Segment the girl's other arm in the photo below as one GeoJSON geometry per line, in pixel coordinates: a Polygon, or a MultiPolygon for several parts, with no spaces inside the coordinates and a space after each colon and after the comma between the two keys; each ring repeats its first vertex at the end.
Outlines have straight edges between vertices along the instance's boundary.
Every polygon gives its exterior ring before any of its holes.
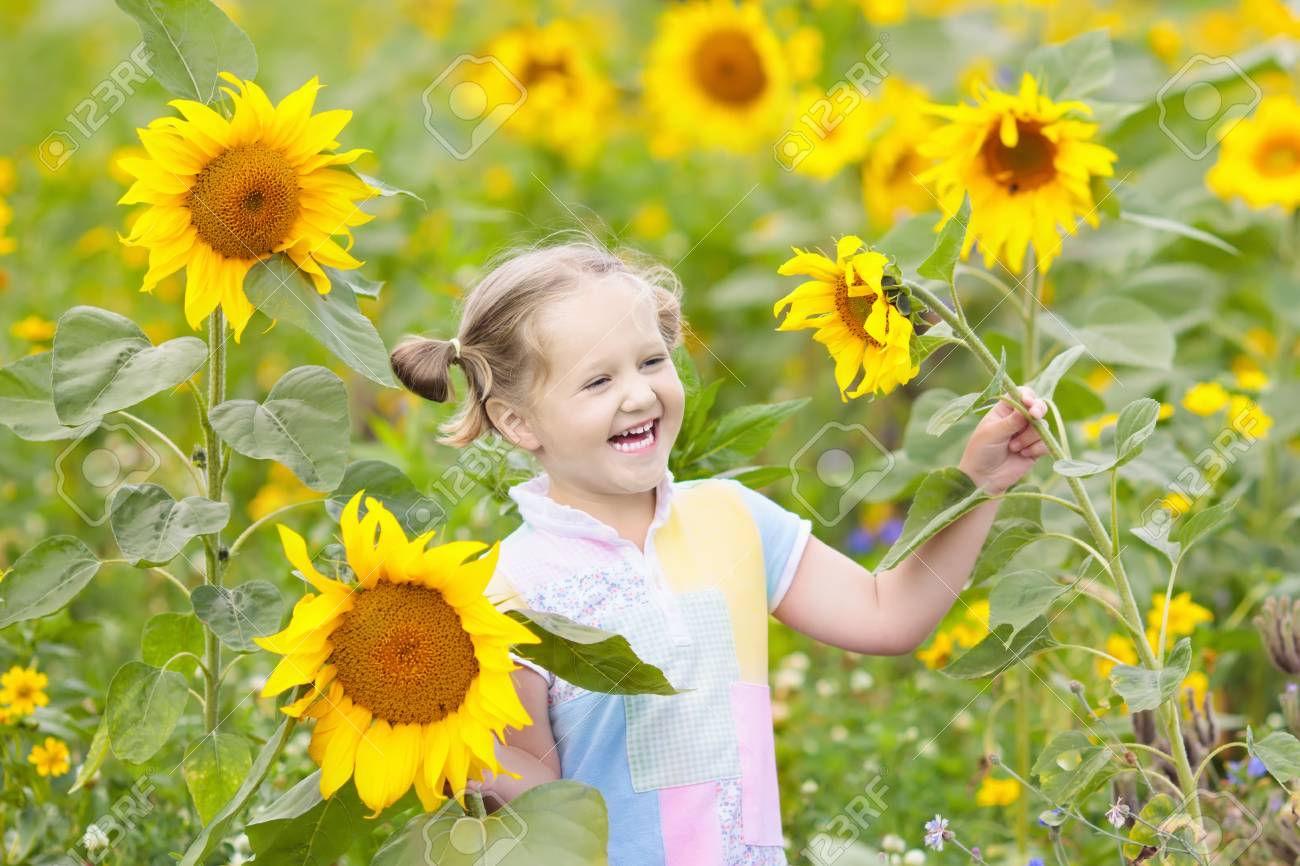
{"type": "Polygon", "coordinates": [[[532,669],[520,667],[511,674],[520,700],[534,722],[521,730],[507,728],[505,744],[497,744],[496,752],[499,763],[507,770],[518,774],[523,778],[517,779],[504,775],[494,776],[490,773],[481,785],[486,808],[490,811],[513,799],[532,787],[559,779],[561,775],[560,763],[549,721],[547,702],[547,683],[541,675],[532,669]]]}
{"type": "MultiPolygon", "coordinates": [[[[773,615],[785,624],[821,642],[863,654],[898,655],[910,653],[924,642],[954,603],[965,586],[1000,504],[996,500],[980,505],[932,537],[894,568],[874,575],[847,556],[815,538],[810,538],[788,590],[773,615]]],[[[960,468],[985,490],[999,494],[1019,480],[1046,450],[1035,430],[1008,402],[1001,402],[981,419],[962,457],[960,468]]],[[[1021,394],[1033,416],[1042,418],[1047,406],[1025,387],[1021,394]]]]}

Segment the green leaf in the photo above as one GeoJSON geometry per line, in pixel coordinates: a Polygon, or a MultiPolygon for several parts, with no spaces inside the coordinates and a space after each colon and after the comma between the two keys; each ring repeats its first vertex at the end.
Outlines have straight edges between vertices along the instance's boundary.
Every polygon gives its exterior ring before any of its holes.
{"type": "Polygon", "coordinates": [[[1230,499],[1206,508],[1188,517],[1174,528],[1171,534],[1172,539],[1180,544],[1180,553],[1185,553],[1188,548],[1210,534],[1218,530],[1235,513],[1238,503],[1238,499],[1230,499]]]}
{"type": "MultiPolygon", "coordinates": [[[[1021,549],[1041,536],[1043,532],[1041,513],[1042,501],[1038,499],[1013,497],[1004,501],[973,570],[970,585],[977,585],[996,575],[1021,549]]],[[[1007,493],[1039,493],[1038,486],[1024,483],[1013,488],[1007,493]]]]}
{"type": "Polygon", "coordinates": [[[1190,638],[1184,637],[1175,645],[1161,670],[1154,670],[1138,666],[1116,665],[1109,674],[1113,687],[1123,697],[1131,712],[1153,710],[1176,694],[1189,669],[1191,654],[1190,638]]]}
{"type": "MultiPolygon", "coordinates": [[[[325,510],[336,523],[339,519],[346,504],[360,489],[365,491],[363,498],[372,497],[381,502],[396,518],[408,535],[417,535],[444,521],[446,516],[444,508],[437,499],[420,493],[410,479],[397,467],[379,459],[368,459],[349,464],[339,485],[324,502],[325,510]]],[[[359,512],[364,515],[366,509],[363,501],[359,512]]]]}
{"type": "Polygon", "coordinates": [[[1111,752],[1105,745],[1093,745],[1080,731],[1068,731],[1053,738],[1034,764],[1033,771],[1040,779],[1044,794],[1055,806],[1075,806],[1115,771],[1111,763],[1111,752]]]}
{"type": "Polygon", "coordinates": [[[199,535],[214,533],[224,528],[229,521],[230,504],[195,496],[176,501],[166,489],[153,482],[139,485],[122,484],[114,491],[110,504],[110,524],[119,548],[131,564],[145,566],[163,565],[177,556],[188,542],[199,535]]]}
{"type": "Polygon", "coordinates": [[[371,861],[371,866],[406,866],[430,863],[440,866],[479,866],[490,861],[495,866],[607,866],[608,816],[605,801],[597,789],[573,780],[558,780],[529,789],[497,812],[482,819],[465,816],[451,800],[438,812],[416,815],[384,844],[371,861]]]}
{"type": "Polygon", "coordinates": [[[1090,193],[1096,209],[1104,216],[1110,219],[1117,219],[1122,216],[1120,199],[1114,192],[1116,185],[1111,184],[1104,176],[1096,175],[1090,179],[1090,193]]]}
{"type": "Polygon", "coordinates": [[[990,498],[988,493],[977,487],[973,481],[956,467],[947,467],[931,473],[922,482],[914,497],[899,538],[878,565],[878,571],[890,569],[945,527],[990,498]]]}
{"type": "Polygon", "coordinates": [[[358,269],[346,270],[340,270],[326,266],[322,266],[323,271],[329,279],[332,285],[339,284],[346,286],[354,295],[372,298],[378,298],[384,282],[367,279],[358,269]]]}
{"type": "Polygon", "coordinates": [[[1059,645],[1048,632],[1049,622],[1040,615],[1014,634],[1010,626],[1002,626],[992,631],[974,647],[942,669],[945,674],[960,679],[971,679],[995,676],[1023,659],[1026,655],[1059,645]]]}
{"type": "Polygon", "coordinates": [[[1155,430],[1160,408],[1159,403],[1151,398],[1141,398],[1124,407],[1120,412],[1116,424],[1115,440],[1116,458],[1114,466],[1126,464],[1140,453],[1145,442],[1155,430]]]}
{"type": "Polygon", "coordinates": [[[1082,34],[1066,42],[1041,46],[1030,53],[1025,62],[1025,69],[1038,79],[1044,92],[1051,94],[1057,101],[1081,99],[1107,86],[1114,77],[1114,54],[1107,30],[1099,29],[1082,34]]]}
{"type": "Polygon", "coordinates": [[[990,609],[989,624],[992,629],[1003,624],[1011,624],[1013,636],[1035,619],[1046,613],[1054,601],[1068,591],[1069,587],[1059,583],[1046,573],[1035,569],[1026,569],[1011,572],[1002,577],[992,589],[989,596],[990,609]]]}
{"type": "Polygon", "coordinates": [[[212,731],[188,747],[182,769],[185,780],[201,822],[206,824],[237,791],[252,765],[252,753],[247,739],[241,735],[212,731]]]}
{"type": "Polygon", "coordinates": [[[197,659],[186,657],[175,658],[178,653],[187,652],[201,658],[204,652],[204,629],[200,621],[191,613],[165,612],[154,615],[146,622],[141,639],[142,659],[147,664],[154,667],[178,671],[189,677],[197,670],[198,663],[197,659]]]}
{"type": "Polygon", "coordinates": [[[737,457],[742,459],[752,457],[766,444],[780,424],[808,404],[811,399],[807,397],[773,404],[754,404],[739,407],[723,415],[712,429],[702,453],[694,456],[694,462],[724,454],[729,458],[737,457]]]}
{"type": "Polygon", "coordinates": [[[725,471],[714,477],[731,478],[752,489],[759,489],[790,476],[792,471],[788,464],[779,466],[749,466],[725,471]]]}
{"type": "Polygon", "coordinates": [[[179,337],[155,347],[140,328],[128,318],[94,306],[75,306],[63,314],[58,321],[52,349],[51,382],[54,407],[61,424],[80,424],[141,402],[151,396],[183,383],[201,369],[207,357],[206,343],[195,337],[179,337]]]}
{"type": "Polygon", "coordinates": [[[262,313],[274,319],[286,321],[312,336],[352,369],[381,385],[399,387],[390,369],[388,350],[370,321],[360,310],[353,292],[345,283],[332,283],[329,294],[320,295],[311,283],[282,252],[261,262],[249,272],[243,288],[251,303],[262,313]]]}
{"type": "Polygon", "coordinates": [[[223,644],[239,652],[254,652],[260,648],[253,642],[253,637],[265,637],[279,630],[283,606],[279,590],[268,581],[256,579],[231,587],[204,584],[195,588],[190,597],[195,613],[217,636],[223,644]]]}
{"type": "Polygon", "coordinates": [[[42,617],[62,609],[80,593],[99,570],[100,561],[86,545],[74,536],[62,535],[45,539],[18,558],[0,583],[0,630],[12,624],[42,617]]]}
{"type": "Polygon", "coordinates": [[[714,405],[723,380],[719,379],[711,382],[686,398],[681,432],[678,437],[682,447],[688,453],[703,450],[706,444],[699,440],[707,425],[709,413],[714,405]]]}
{"type": "Polygon", "coordinates": [[[949,324],[944,321],[930,327],[923,333],[912,340],[911,347],[911,358],[913,365],[918,366],[939,348],[945,345],[961,344],[961,340],[954,335],[949,324]]]}
{"type": "Polygon", "coordinates": [[[424,200],[418,195],[411,191],[393,186],[381,180],[364,174],[348,167],[352,172],[365,183],[378,191],[379,195],[384,197],[405,196],[424,204],[424,200]]]}
{"type": "Polygon", "coordinates": [[[1131,223],[1177,235],[1206,244],[1234,256],[1240,256],[1240,251],[1233,245],[1210,233],[1168,218],[1125,211],[1120,218],[1131,223]]]}
{"type": "MultiPolygon", "coordinates": [[[[236,793],[202,829],[180,860],[180,866],[199,866],[215,846],[224,838],[234,818],[241,813],[268,773],[282,751],[297,720],[286,717],[275,732],[264,745],[236,793]]],[[[301,694],[302,689],[296,689],[290,699],[294,699],[301,694]]]]}
{"type": "Polygon", "coordinates": [[[1247,741],[1249,753],[1258,758],[1277,782],[1285,788],[1289,788],[1292,782],[1300,776],[1300,740],[1286,731],[1273,731],[1261,740],[1255,741],[1252,730],[1247,726],[1247,741]]]}
{"type": "Polygon", "coordinates": [[[946,432],[951,426],[967,416],[1001,392],[1002,377],[1006,369],[1006,356],[1003,350],[998,370],[981,392],[974,392],[957,397],[938,410],[930,419],[925,432],[938,437],[946,432]]]}
{"type": "Polygon", "coordinates": [[[1096,299],[1084,312],[1081,324],[1071,321],[1067,324],[1056,314],[1039,318],[1043,331],[1063,343],[1081,343],[1098,362],[1167,370],[1171,368],[1175,345],[1174,335],[1162,317],[1147,307],[1131,299],[1114,295],[1096,299]]]}
{"type": "Polygon", "coordinates": [[[209,104],[219,96],[219,72],[228,71],[243,79],[255,78],[258,67],[256,51],[248,36],[223,12],[209,0],[116,0],[118,7],[137,21],[150,56],[149,65],[165,88],[179,97],[209,104]]]}
{"type": "Polygon", "coordinates": [[[350,423],[346,386],[333,372],[321,366],[303,366],[290,370],[276,382],[263,404],[248,400],[230,400],[210,409],[209,418],[214,429],[235,451],[252,458],[276,460],[289,468],[306,484],[316,490],[332,490],[342,481],[346,464],[350,423]]]}
{"type": "Polygon", "coordinates": [[[1169,795],[1160,793],[1148,800],[1139,813],[1138,819],[1129,831],[1129,842],[1123,844],[1123,852],[1126,863],[1144,862],[1138,859],[1142,857],[1145,848],[1157,850],[1165,844],[1162,834],[1169,832],[1164,822],[1175,812],[1177,805],[1169,795]]]}
{"type": "Polygon", "coordinates": [[[660,669],[640,659],[623,636],[579,623],[558,614],[524,609],[506,610],[507,615],[528,627],[542,642],[534,644],[517,644],[511,650],[521,657],[537,664],[576,686],[592,691],[613,694],[641,694],[672,695],[680,693],[668,681],[660,669]]]}
{"type": "Polygon", "coordinates": [[[1066,349],[1054,357],[1047,365],[1028,385],[1041,398],[1045,400],[1051,400],[1058,385],[1063,377],[1086,350],[1083,345],[1074,345],[1066,349]]]}
{"type": "Polygon", "coordinates": [[[18,436],[28,441],[51,441],[80,438],[99,426],[100,420],[95,418],[80,426],[66,426],[61,424],[55,412],[51,388],[51,370],[53,354],[50,350],[24,356],[0,369],[0,424],[7,426],[18,436]]]}
{"type": "Polygon", "coordinates": [[[138,763],[148,760],[167,742],[183,711],[188,697],[187,677],[174,670],[163,670],[143,662],[131,661],[119,668],[110,684],[106,702],[106,715],[112,749],[119,759],[138,763]]]}
{"type": "Polygon", "coordinates": [[[1063,458],[1054,462],[1053,471],[1062,476],[1078,478],[1089,477],[1102,473],[1114,468],[1115,464],[1113,460],[1100,463],[1081,459],[1067,459],[1063,458]]]}
{"type": "Polygon", "coordinates": [[[688,397],[700,390],[701,381],[697,367],[683,343],[679,345],[671,351],[672,360],[683,385],[684,393],[688,397]]]}
{"type": "Polygon", "coordinates": [[[929,255],[916,269],[918,276],[941,281],[951,287],[953,283],[953,273],[968,229],[971,208],[968,194],[964,199],[957,213],[945,223],[929,255]]]}
{"type": "Polygon", "coordinates": [[[320,771],[316,770],[282,795],[244,828],[258,863],[288,866],[331,866],[347,851],[356,837],[366,831],[364,818],[368,812],[359,799],[351,781],[345,784],[327,800],[320,795],[320,771]]]}
{"type": "Polygon", "coordinates": [[[68,794],[75,793],[83,788],[101,767],[109,752],[109,746],[108,725],[106,716],[101,716],[95,732],[86,753],[85,759],[79,767],[74,783],[69,789],[68,794]]]}

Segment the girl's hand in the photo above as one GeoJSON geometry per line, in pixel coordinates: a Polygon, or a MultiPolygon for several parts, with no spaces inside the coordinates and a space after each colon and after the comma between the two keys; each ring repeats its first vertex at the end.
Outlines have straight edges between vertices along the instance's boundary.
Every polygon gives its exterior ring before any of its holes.
{"type": "MultiPolygon", "coordinates": [[[[1000,494],[1020,480],[1038,459],[1046,454],[1047,450],[1038,433],[1025,417],[1005,397],[983,417],[973,432],[958,467],[978,485],[990,493],[1000,494]]],[[[1033,418],[1040,419],[1045,416],[1048,407],[1029,387],[1021,386],[1020,396],[1033,418]]]]}

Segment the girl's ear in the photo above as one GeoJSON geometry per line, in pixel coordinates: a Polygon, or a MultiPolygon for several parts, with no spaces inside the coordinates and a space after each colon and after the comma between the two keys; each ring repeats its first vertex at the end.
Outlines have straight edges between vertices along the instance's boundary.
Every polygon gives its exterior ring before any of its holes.
{"type": "Polygon", "coordinates": [[[512,408],[498,398],[489,398],[486,404],[486,410],[493,424],[509,442],[528,451],[537,451],[541,445],[527,420],[512,408]]]}

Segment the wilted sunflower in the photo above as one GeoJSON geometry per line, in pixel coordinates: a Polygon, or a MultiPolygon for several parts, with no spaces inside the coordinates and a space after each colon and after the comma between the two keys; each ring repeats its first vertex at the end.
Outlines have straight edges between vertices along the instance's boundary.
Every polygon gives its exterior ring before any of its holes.
{"type": "Polygon", "coordinates": [[[1207,184],[1215,194],[1225,199],[1240,195],[1253,209],[1276,205],[1293,210],[1300,206],[1300,105],[1291,95],[1274,95],[1263,100],[1252,117],[1235,125],[1221,141],[1219,159],[1206,175],[1207,184]]]}
{"type": "Polygon", "coordinates": [[[670,6],[662,13],[657,37],[651,47],[644,77],[647,110],[656,127],[655,150],[662,154],[672,154],[690,146],[716,147],[744,153],[769,145],[779,136],[789,104],[789,73],[781,45],[770,28],[759,5],[751,0],[738,4],[728,0],[699,0],[670,6]]]}
{"type": "Polygon", "coordinates": [[[884,273],[889,261],[882,253],[869,250],[859,237],[848,235],[838,240],[836,262],[822,255],[793,248],[796,254],[777,270],[782,275],[806,275],[813,278],[774,304],[773,312],[776,317],[788,306],[790,311],[776,330],[817,329],[813,339],[826,345],[835,362],[835,377],[842,401],[873,393],[888,393],[918,373],[911,356],[912,321],[887,298],[887,286],[895,281],[884,273]],[[857,387],[849,391],[861,371],[862,377],[857,387]]]}
{"type": "Polygon", "coordinates": [[[503,737],[506,726],[521,728],[532,722],[512,686],[509,646],[539,640],[525,627],[501,613],[482,595],[497,562],[498,547],[470,541],[451,542],[425,550],[433,531],[409,540],[394,516],[377,500],[366,496],[366,517],[357,519],[363,491],[358,491],[346,505],[339,522],[347,560],[358,582],[354,585],[325,577],[314,568],[303,538],[281,524],[277,526],[288,561],[320,592],[306,594],[296,603],[289,625],[280,633],[255,640],[261,647],[284,656],[263,687],[262,696],[273,696],[295,685],[313,683],[309,693],[281,710],[291,716],[317,719],[308,752],[321,767],[320,791],[328,798],[352,776],[360,799],[377,815],[414,786],[423,805],[430,812],[443,803],[445,782],[462,802],[466,779],[480,779],[484,770],[504,774],[495,756],[495,738],[503,737]]]}
{"type": "Polygon", "coordinates": [[[349,229],[372,219],[354,203],[377,192],[352,173],[331,167],[353,163],[366,149],[334,153],[335,138],[351,118],[351,111],[333,110],[311,114],[320,83],[314,78],[273,106],[259,85],[222,72],[222,77],[239,87],[239,93],[224,87],[235,109],[229,120],[199,102],[181,99],[170,102],[185,118],[163,117],[137,131],[149,158],[122,158],[118,166],[137,179],[118,203],[151,205],[135,221],[123,243],[149,248],[149,266],[141,290],[150,292],[160,279],[186,267],[185,316],[194,329],[220,304],[235,333],[237,343],[254,310],[243,290],[245,276],[258,261],[282,251],[311,278],[318,293],[327,294],[331,285],[321,265],[347,270],[363,264],[348,253],[353,238],[349,229]],[[331,239],[336,233],[347,237],[347,249],[331,239]]]}
{"type": "Polygon", "coordinates": [[[971,198],[971,216],[962,251],[963,258],[978,241],[988,268],[1000,261],[1016,274],[1022,270],[1027,249],[1032,242],[1040,270],[1046,271],[1060,250],[1060,229],[1072,235],[1079,216],[1094,227],[1099,223],[1091,190],[1092,177],[1113,175],[1114,152],[1091,141],[1097,125],[1068,116],[1091,114],[1089,106],[1077,101],[1054,102],[1040,92],[1037,80],[1025,73],[1018,94],[1001,93],[978,84],[975,105],[929,106],[929,110],[950,122],[934,131],[919,149],[921,155],[940,161],[918,177],[923,184],[932,182],[948,221],[958,210],[967,192],[971,198]]]}

